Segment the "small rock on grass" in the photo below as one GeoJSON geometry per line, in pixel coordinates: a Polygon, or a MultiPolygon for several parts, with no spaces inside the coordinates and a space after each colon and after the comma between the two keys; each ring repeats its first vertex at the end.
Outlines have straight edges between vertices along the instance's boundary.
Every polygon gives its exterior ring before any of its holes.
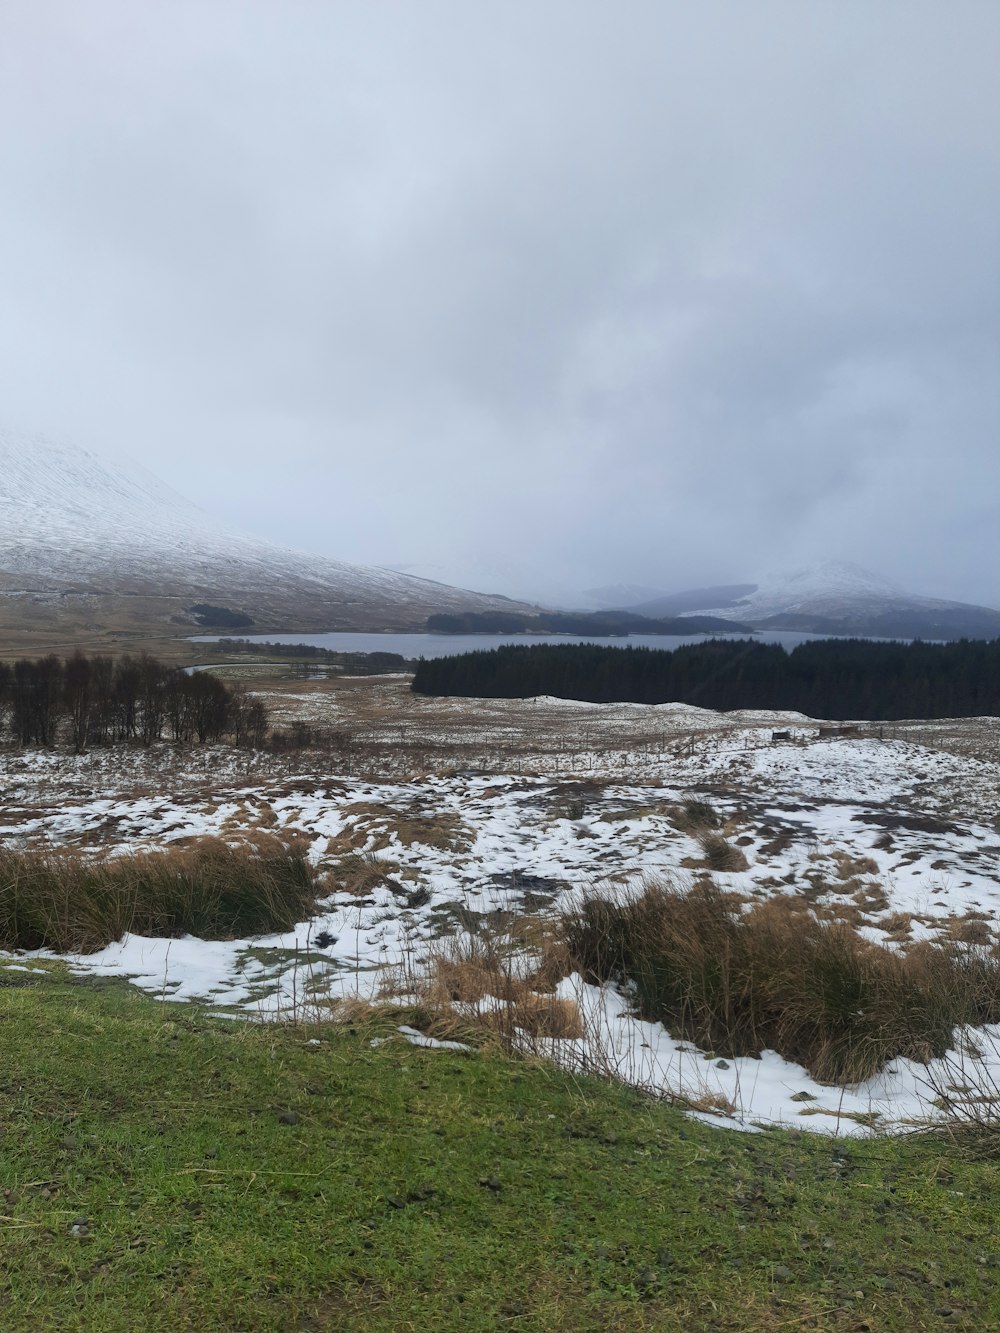
{"type": "Polygon", "coordinates": [[[293,1111],[286,1111],[279,1114],[278,1119],[278,1123],[293,1126],[298,1124],[298,1115],[293,1111]]]}
{"type": "Polygon", "coordinates": [[[635,1286],[640,1294],[646,1294],[659,1285],[659,1279],[656,1273],[647,1266],[643,1267],[635,1279],[635,1286]]]}

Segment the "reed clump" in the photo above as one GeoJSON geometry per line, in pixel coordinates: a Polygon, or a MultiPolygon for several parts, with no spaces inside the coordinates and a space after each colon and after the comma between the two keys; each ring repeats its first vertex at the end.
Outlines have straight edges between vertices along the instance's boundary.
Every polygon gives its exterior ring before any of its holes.
{"type": "Polygon", "coordinates": [[[160,937],[177,937],[189,934],[205,939],[229,939],[287,931],[314,913],[316,900],[313,871],[301,849],[261,838],[251,847],[235,847],[208,838],[194,846],[111,857],[64,852],[0,850],[0,948],[92,953],[128,933],[160,937]]]}
{"type": "Polygon", "coordinates": [[[723,1055],[744,1056],[770,1049],[802,1065],[822,1083],[858,1083],[873,1076],[894,1058],[905,1057],[925,1062],[948,1051],[957,1027],[1000,1020],[1000,966],[996,945],[973,947],[954,942],[919,943],[902,952],[866,940],[845,922],[819,920],[802,898],[778,897],[749,906],[711,881],[688,888],[661,881],[647,883],[640,894],[592,895],[563,920],[567,949],[576,969],[590,982],[627,984],[642,1018],[663,1023],[673,1034],[723,1055]]]}
{"type": "Polygon", "coordinates": [[[695,799],[689,799],[672,811],[671,820],[677,830],[697,836],[717,830],[723,825],[719,815],[709,803],[695,799]]]}
{"type": "Polygon", "coordinates": [[[722,872],[738,872],[748,868],[748,862],[742,850],[719,834],[705,834],[699,839],[703,852],[706,865],[712,870],[722,872]]]}

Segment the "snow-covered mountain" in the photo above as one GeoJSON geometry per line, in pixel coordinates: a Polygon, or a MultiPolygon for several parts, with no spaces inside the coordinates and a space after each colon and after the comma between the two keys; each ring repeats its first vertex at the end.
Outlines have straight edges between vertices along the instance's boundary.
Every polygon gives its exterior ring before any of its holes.
{"type": "Polygon", "coordinates": [[[683,614],[706,614],[732,618],[759,628],[783,629],[822,634],[937,639],[952,639],[962,637],[991,638],[1000,636],[1000,610],[913,595],[887,580],[851,562],[829,560],[807,568],[767,576],[756,583],[677,594],[635,606],[631,609],[646,615],[683,614]]]}
{"type": "Polygon", "coordinates": [[[661,590],[639,584],[619,583],[582,590],[573,580],[553,578],[549,573],[526,560],[496,559],[467,559],[457,563],[394,563],[387,567],[398,572],[522,600],[552,609],[579,611],[602,611],[632,608],[636,603],[649,601],[664,595],[661,590]]]}
{"type": "Polygon", "coordinates": [[[739,600],[755,590],[758,585],[751,583],[720,585],[687,590],[668,594],[660,594],[637,603],[633,601],[622,608],[658,617],[680,616],[689,613],[701,615],[700,608],[706,606],[727,608],[727,619],[729,609],[739,600]]]}
{"type": "Polygon", "coordinates": [[[488,554],[478,558],[468,558],[463,560],[394,562],[386,566],[389,570],[412,577],[464,588],[472,588],[485,594],[517,600],[530,604],[558,605],[565,590],[530,563],[494,557],[488,554]]]}
{"type": "Polygon", "coordinates": [[[860,604],[905,598],[904,590],[854,563],[830,560],[807,568],[769,573],[750,591],[745,592],[730,603],[755,620],[798,612],[850,613],[860,604]]]}
{"type": "Polygon", "coordinates": [[[508,609],[515,605],[503,597],[481,595],[384,569],[356,565],[281,548],[226,527],[142,468],[103,459],[74,446],[0,432],[0,595],[6,624],[78,621],[95,626],[110,622],[198,623],[187,608],[202,603],[227,608],[252,618],[256,629],[412,628],[421,626],[429,614],[441,611],[508,609]]]}

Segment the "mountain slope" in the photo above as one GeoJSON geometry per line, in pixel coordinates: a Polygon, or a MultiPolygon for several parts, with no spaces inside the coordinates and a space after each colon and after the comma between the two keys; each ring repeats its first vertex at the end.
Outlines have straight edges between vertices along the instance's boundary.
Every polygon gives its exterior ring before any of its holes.
{"type": "Polygon", "coordinates": [[[502,597],[485,596],[390,571],[313,556],[272,545],[225,527],[144,469],[107,461],[73,446],[0,434],[0,594],[6,624],[79,621],[94,628],[113,620],[157,625],[199,623],[187,608],[199,603],[228,608],[250,616],[259,630],[417,628],[434,612],[507,608],[518,605],[502,597]]]}
{"type": "Polygon", "coordinates": [[[651,616],[669,616],[700,612],[700,608],[706,606],[729,609],[737,604],[740,600],[756,590],[757,585],[752,583],[743,583],[688,590],[671,594],[663,594],[630,606],[631,610],[651,616]]]}
{"type": "Polygon", "coordinates": [[[1000,611],[964,603],[916,596],[851,562],[829,561],[812,567],[770,577],[757,584],[732,585],[678,594],[631,608],[645,615],[688,614],[730,616],[758,628],[782,629],[817,634],[936,639],[1000,637],[1000,611]]]}
{"type": "Polygon", "coordinates": [[[658,590],[634,584],[619,583],[587,589],[576,599],[581,609],[600,611],[627,609],[638,603],[646,603],[655,601],[664,595],[658,590]]]}

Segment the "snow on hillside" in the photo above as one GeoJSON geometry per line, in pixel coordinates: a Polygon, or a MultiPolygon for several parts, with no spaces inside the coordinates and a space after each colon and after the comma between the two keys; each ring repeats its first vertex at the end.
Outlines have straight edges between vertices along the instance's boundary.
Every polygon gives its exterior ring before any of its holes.
{"type": "Polygon", "coordinates": [[[553,573],[529,559],[508,559],[505,553],[486,552],[483,556],[432,562],[393,562],[388,568],[407,575],[506,597],[534,606],[541,606],[547,609],[588,610],[603,609],[571,580],[553,573]]]}
{"type": "Polygon", "coordinates": [[[113,582],[119,586],[162,584],[166,573],[170,587],[274,585],[281,578],[350,600],[406,601],[442,607],[492,605],[493,600],[390,571],[305,554],[279,547],[228,528],[140,466],[108,461],[78,447],[0,432],[0,571],[32,581],[84,584],[113,582]]]}
{"type": "Polygon", "coordinates": [[[19,559],[36,562],[38,550],[46,550],[55,563],[71,573],[79,553],[104,562],[120,557],[122,552],[178,553],[192,547],[205,555],[225,557],[247,540],[240,535],[227,530],[143,468],[107,462],[82,449],[35,438],[19,438],[0,432],[0,560],[6,569],[16,568],[19,559]]]}
{"type": "Polygon", "coordinates": [[[837,608],[850,609],[862,602],[910,599],[899,587],[854,563],[830,560],[811,567],[766,575],[754,590],[727,608],[705,609],[696,614],[738,615],[750,619],[762,619],[775,615],[814,610],[820,607],[832,615],[837,608]]]}
{"type": "Polygon", "coordinates": [[[791,572],[768,576],[751,596],[752,600],[762,602],[768,601],[787,607],[807,605],[816,601],[844,600],[853,602],[860,598],[900,598],[909,595],[897,585],[853,562],[830,560],[813,566],[791,572]]]}
{"type": "MultiPolygon", "coordinates": [[[[885,615],[924,617],[931,629],[934,616],[961,614],[982,620],[982,629],[989,631],[995,618],[1000,626],[1000,617],[989,608],[913,595],[886,579],[852,562],[829,560],[810,567],[765,576],[750,593],[725,606],[688,608],[682,614],[726,616],[759,625],[776,616],[812,616],[830,622],[852,623],[885,615]]],[[[970,627],[961,631],[978,634],[981,629],[974,629],[970,627]]]]}

